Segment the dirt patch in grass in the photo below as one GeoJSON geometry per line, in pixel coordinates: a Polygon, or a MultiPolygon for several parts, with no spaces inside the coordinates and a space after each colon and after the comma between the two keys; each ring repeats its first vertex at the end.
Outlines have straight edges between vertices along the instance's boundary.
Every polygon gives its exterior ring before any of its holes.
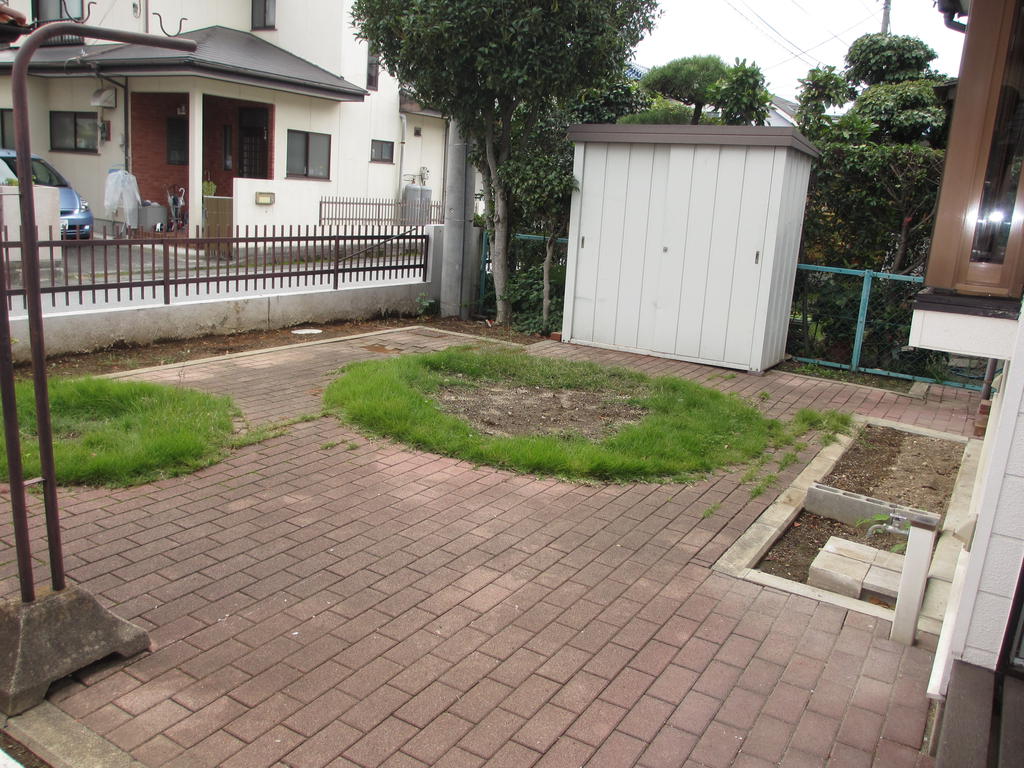
{"type": "MultiPolygon", "coordinates": [[[[892,429],[869,426],[864,429],[823,482],[837,488],[943,514],[949,503],[964,447],[961,443],[916,435],[892,429]]],[[[802,511],[791,526],[776,542],[757,566],[759,570],[805,584],[810,563],[832,535],[887,551],[906,542],[906,537],[890,534],[867,535],[868,526],[855,527],[802,511]]]]}
{"type": "Polygon", "coordinates": [[[501,436],[541,434],[576,434],[598,442],[627,424],[640,422],[648,411],[629,402],[630,398],[613,392],[601,391],[555,390],[536,387],[518,387],[489,383],[471,387],[446,387],[437,394],[437,402],[443,411],[463,418],[483,434],[501,436]]]}
{"type": "MultiPolygon", "coordinates": [[[[290,328],[247,332],[225,335],[212,335],[182,340],[167,340],[145,345],[130,345],[120,344],[95,352],[51,357],[48,362],[48,374],[53,375],[76,376],[99,375],[254,350],[418,325],[522,344],[531,344],[543,340],[540,336],[519,333],[508,328],[489,325],[484,321],[463,321],[456,318],[422,318],[417,317],[305,324],[296,327],[322,330],[318,335],[296,335],[290,328]]],[[[16,374],[23,379],[29,377],[31,372],[29,364],[18,364],[16,374]]]]}

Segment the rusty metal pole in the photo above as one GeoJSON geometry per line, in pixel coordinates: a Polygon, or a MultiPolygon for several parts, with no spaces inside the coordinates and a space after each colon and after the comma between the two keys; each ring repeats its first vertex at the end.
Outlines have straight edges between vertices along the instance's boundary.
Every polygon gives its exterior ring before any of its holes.
{"type": "Polygon", "coordinates": [[[21,597],[23,604],[35,601],[35,589],[32,565],[26,500],[17,413],[7,293],[7,270],[5,265],[0,264],[0,300],[4,304],[0,316],[0,395],[4,424],[4,433],[7,458],[9,483],[8,487],[11,500],[17,564],[21,597]]]}
{"type": "MultiPolygon", "coordinates": [[[[37,426],[52,587],[55,592],[66,587],[56,491],[51,421],[47,386],[37,229],[34,203],[28,104],[28,68],[32,56],[47,39],[65,34],[114,42],[146,45],[190,52],[196,49],[196,41],[180,38],[170,38],[125,31],[107,29],[71,22],[57,22],[42,26],[24,40],[14,61],[11,78],[15,135],[16,163],[21,204],[23,276],[28,317],[37,420],[37,426]]],[[[7,392],[4,386],[4,412],[6,433],[11,433],[9,415],[13,418],[13,430],[17,430],[16,413],[8,414],[7,392]]],[[[11,373],[9,332],[0,366],[11,373]]],[[[19,485],[24,503],[24,477],[14,478],[12,466],[12,502],[16,505],[15,483],[19,485]]],[[[19,546],[19,565],[21,561],[23,547],[19,546]]],[[[22,594],[24,599],[26,590],[23,583],[22,594]]]]}

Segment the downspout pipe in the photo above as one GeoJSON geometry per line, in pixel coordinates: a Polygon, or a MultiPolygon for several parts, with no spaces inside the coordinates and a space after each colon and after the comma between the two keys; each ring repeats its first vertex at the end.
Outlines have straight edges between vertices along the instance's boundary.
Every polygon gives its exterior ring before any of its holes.
{"type": "Polygon", "coordinates": [[[404,156],[407,132],[407,117],[404,113],[400,113],[401,129],[401,142],[400,140],[397,181],[396,201],[402,202],[402,190],[404,167],[404,156]]]}
{"type": "Polygon", "coordinates": [[[956,20],[956,13],[951,11],[944,13],[945,25],[948,28],[961,33],[966,33],[967,25],[961,22],[956,20]]]}

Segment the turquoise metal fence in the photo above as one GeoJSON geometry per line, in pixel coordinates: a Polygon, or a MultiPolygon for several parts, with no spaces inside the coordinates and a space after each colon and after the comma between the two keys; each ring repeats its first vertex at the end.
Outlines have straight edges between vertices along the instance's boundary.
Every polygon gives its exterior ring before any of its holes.
{"type": "MultiPolygon", "coordinates": [[[[480,305],[484,304],[488,291],[493,291],[493,281],[491,277],[490,243],[489,232],[485,230],[483,236],[483,240],[480,265],[479,290],[478,300],[480,305]]],[[[512,260],[517,263],[522,261],[515,252],[516,243],[543,243],[547,240],[546,236],[530,234],[512,234],[512,260]]],[[[561,245],[568,245],[568,238],[559,238],[556,242],[561,245]]],[[[564,261],[564,251],[560,256],[564,261]]]]}
{"type": "Polygon", "coordinates": [[[797,361],[852,371],[980,390],[987,360],[908,347],[913,298],[923,282],[923,277],[898,274],[799,264],[796,278],[787,351],[797,361]]]}

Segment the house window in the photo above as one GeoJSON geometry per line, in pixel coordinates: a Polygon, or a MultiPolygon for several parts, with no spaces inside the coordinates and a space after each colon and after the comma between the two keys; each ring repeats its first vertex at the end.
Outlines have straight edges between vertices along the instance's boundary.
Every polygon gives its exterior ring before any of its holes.
{"type": "Polygon", "coordinates": [[[98,131],[96,114],[91,112],[50,111],[50,133],[52,150],[79,152],[96,152],[98,147],[98,131]]]}
{"type": "Polygon", "coordinates": [[[394,142],[377,140],[371,140],[371,162],[394,163],[394,142]]]}
{"type": "Polygon", "coordinates": [[[366,89],[376,91],[379,85],[379,73],[380,69],[379,56],[375,53],[370,52],[368,55],[367,68],[366,89]]]}
{"type": "Polygon", "coordinates": [[[168,165],[189,165],[189,135],[188,122],[187,118],[172,117],[167,120],[166,133],[166,156],[168,165]]]}
{"type": "Polygon", "coordinates": [[[269,29],[274,29],[276,26],[276,0],[252,0],[252,30],[269,29]]]}
{"type": "Polygon", "coordinates": [[[7,149],[15,149],[14,131],[13,110],[3,108],[0,112],[0,148],[7,149]]]}
{"type": "Polygon", "coordinates": [[[325,134],[289,130],[287,136],[287,169],[287,176],[329,179],[330,159],[330,136],[325,134]]]}

